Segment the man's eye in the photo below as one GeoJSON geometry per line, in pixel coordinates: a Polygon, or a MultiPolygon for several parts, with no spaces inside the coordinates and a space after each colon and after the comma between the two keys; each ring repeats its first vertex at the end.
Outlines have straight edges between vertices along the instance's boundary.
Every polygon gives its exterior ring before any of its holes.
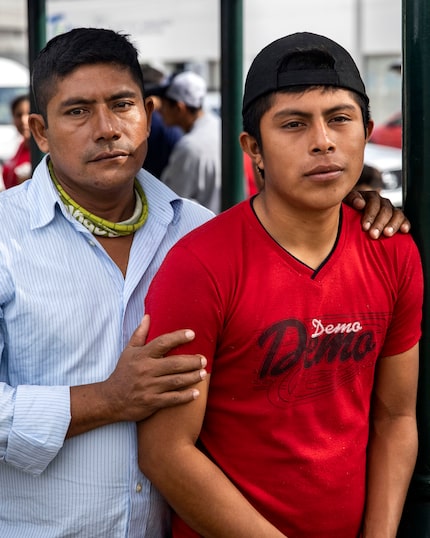
{"type": "Polygon", "coordinates": [[[338,116],[334,118],[333,119],[332,121],[336,122],[340,122],[340,123],[349,121],[349,118],[344,116],[338,116]]]}
{"type": "Polygon", "coordinates": [[[128,108],[132,106],[134,104],[128,101],[119,101],[121,102],[117,102],[115,105],[116,108],[128,108]]]}
{"type": "Polygon", "coordinates": [[[291,121],[283,125],[283,128],[286,129],[292,129],[297,128],[303,125],[303,123],[298,121],[291,121]]]}
{"type": "Polygon", "coordinates": [[[68,114],[72,116],[77,116],[82,115],[84,111],[80,108],[76,108],[68,111],[68,114]]]}

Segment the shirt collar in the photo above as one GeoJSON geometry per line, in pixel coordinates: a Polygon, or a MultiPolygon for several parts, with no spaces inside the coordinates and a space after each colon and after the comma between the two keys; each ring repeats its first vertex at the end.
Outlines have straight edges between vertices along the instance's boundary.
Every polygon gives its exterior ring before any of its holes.
{"type": "MultiPolygon", "coordinates": [[[[29,182],[28,190],[28,194],[30,217],[30,225],[32,229],[40,228],[49,224],[55,218],[57,206],[65,218],[74,222],[74,220],[65,209],[60,199],[57,191],[50,177],[47,162],[47,157],[45,155],[34,171],[32,178],[29,182]]],[[[149,213],[149,218],[157,220],[165,224],[171,223],[176,224],[180,218],[183,204],[183,200],[168,187],[144,169],[141,169],[136,176],[143,188],[148,201],[149,213]]]]}

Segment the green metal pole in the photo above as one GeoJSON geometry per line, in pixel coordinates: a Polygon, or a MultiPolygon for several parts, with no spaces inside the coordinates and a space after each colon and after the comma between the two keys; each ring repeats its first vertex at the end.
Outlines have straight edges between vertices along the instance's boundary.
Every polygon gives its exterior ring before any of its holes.
{"type": "Polygon", "coordinates": [[[412,232],[422,255],[426,287],[423,314],[423,335],[420,347],[420,372],[417,410],[419,437],[419,452],[414,475],[411,484],[398,536],[402,538],[430,538],[430,349],[430,298],[428,285],[430,281],[430,3],[426,0],[403,0],[403,142],[404,152],[403,156],[405,211],[412,223],[412,232]]]}
{"type": "MultiPolygon", "coordinates": [[[[34,60],[38,52],[42,49],[46,42],[46,19],[45,0],[27,0],[28,37],[29,60],[30,72],[31,73],[34,60]]],[[[41,159],[43,155],[32,138],[30,142],[32,164],[33,170],[41,159]]],[[[34,101],[31,91],[31,110],[35,111],[34,101]]]]}
{"type": "Polygon", "coordinates": [[[241,0],[221,0],[221,88],[222,146],[222,211],[244,199],[244,170],[242,153],[238,139],[242,129],[241,110],[243,79],[243,36],[243,8],[241,0]]]}

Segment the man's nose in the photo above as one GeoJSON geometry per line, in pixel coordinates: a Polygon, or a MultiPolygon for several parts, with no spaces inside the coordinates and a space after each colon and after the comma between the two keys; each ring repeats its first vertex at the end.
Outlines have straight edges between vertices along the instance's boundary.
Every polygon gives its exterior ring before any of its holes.
{"type": "Polygon", "coordinates": [[[100,139],[117,139],[121,136],[121,132],[119,128],[119,122],[114,112],[109,109],[109,107],[103,107],[100,109],[95,111],[93,118],[94,132],[94,136],[97,140],[100,139]]]}
{"type": "Polygon", "coordinates": [[[325,153],[334,151],[336,149],[336,145],[331,135],[330,130],[327,125],[325,121],[322,120],[317,122],[312,126],[311,133],[310,149],[311,153],[325,153]]]}

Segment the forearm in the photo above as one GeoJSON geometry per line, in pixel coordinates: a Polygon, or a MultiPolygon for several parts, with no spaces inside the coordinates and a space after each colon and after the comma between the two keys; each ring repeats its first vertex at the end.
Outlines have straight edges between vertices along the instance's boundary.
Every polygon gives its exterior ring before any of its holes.
{"type": "Polygon", "coordinates": [[[371,434],[368,455],[368,462],[367,497],[363,531],[363,538],[395,538],[408,488],[416,460],[418,443],[415,418],[407,415],[391,420],[377,422],[371,434]]]}
{"type": "Polygon", "coordinates": [[[101,382],[85,385],[70,387],[70,394],[71,419],[66,437],[68,438],[85,433],[94,429],[120,420],[120,413],[113,408],[109,403],[109,398],[105,397],[104,384],[101,382]]]}
{"type": "Polygon", "coordinates": [[[256,511],[217,466],[192,445],[164,447],[162,450],[153,445],[151,449],[140,455],[139,459],[142,470],[161,492],[180,517],[204,538],[224,538],[228,536],[234,538],[285,538],[285,536],[256,511]]]}

